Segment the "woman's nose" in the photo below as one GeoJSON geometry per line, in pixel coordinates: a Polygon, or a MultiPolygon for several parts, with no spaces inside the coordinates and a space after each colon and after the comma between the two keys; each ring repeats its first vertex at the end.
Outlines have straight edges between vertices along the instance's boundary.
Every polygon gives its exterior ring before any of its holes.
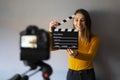
{"type": "Polygon", "coordinates": [[[78,21],[77,24],[77,26],[80,26],[81,25],[81,21],[78,21]]]}

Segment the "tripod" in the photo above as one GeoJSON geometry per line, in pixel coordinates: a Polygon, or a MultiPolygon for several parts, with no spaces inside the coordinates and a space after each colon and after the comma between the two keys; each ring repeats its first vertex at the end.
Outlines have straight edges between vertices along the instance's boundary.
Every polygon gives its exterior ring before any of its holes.
{"type": "Polygon", "coordinates": [[[40,60],[39,64],[35,65],[35,64],[30,65],[31,68],[30,69],[26,71],[22,74],[20,74],[22,75],[18,74],[15,75],[11,78],[7,80],[29,80],[29,77],[33,76],[35,74],[40,71],[42,71],[42,76],[44,80],[50,80],[49,76],[52,74],[52,68],[47,64],[41,61],[40,60]],[[36,68],[38,66],[40,66],[40,68],[36,71],[30,74],[31,75],[26,75],[26,74],[36,68]]]}

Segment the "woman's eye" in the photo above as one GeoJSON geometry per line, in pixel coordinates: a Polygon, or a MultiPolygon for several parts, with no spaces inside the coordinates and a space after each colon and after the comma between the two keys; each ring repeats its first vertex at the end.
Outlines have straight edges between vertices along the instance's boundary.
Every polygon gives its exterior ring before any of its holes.
{"type": "Polygon", "coordinates": [[[79,19],[75,19],[76,23],[78,20],[79,19]]]}
{"type": "Polygon", "coordinates": [[[80,21],[81,22],[85,22],[85,19],[80,19],[82,20],[77,19],[73,19],[77,22],[80,21]]]}
{"type": "Polygon", "coordinates": [[[84,22],[85,22],[85,19],[83,19],[79,21],[84,22]]]}

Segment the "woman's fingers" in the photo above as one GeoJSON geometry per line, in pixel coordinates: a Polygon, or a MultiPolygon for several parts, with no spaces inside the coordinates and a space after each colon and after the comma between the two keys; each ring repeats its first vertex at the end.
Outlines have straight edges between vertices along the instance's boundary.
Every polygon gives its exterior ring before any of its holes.
{"type": "Polygon", "coordinates": [[[54,20],[50,22],[49,27],[49,31],[52,32],[51,28],[54,27],[58,26],[58,23],[60,23],[56,20],[54,20]]]}
{"type": "Polygon", "coordinates": [[[68,55],[74,57],[78,55],[76,54],[78,54],[76,50],[74,51],[71,49],[67,49],[67,51],[68,55]]]}
{"type": "Polygon", "coordinates": [[[53,27],[58,26],[58,21],[56,20],[50,22],[50,27],[52,27],[55,26],[53,27]]]}
{"type": "Polygon", "coordinates": [[[68,55],[72,56],[73,52],[71,49],[67,49],[67,51],[68,55]]]}

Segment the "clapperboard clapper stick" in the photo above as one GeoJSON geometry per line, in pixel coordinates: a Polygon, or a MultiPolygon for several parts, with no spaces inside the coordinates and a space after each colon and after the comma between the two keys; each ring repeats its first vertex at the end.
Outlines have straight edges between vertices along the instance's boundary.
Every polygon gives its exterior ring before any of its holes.
{"type": "MultiPolygon", "coordinates": [[[[66,49],[70,48],[71,49],[77,49],[78,47],[78,31],[75,29],[58,29],[54,27],[52,27],[52,48],[55,49],[66,49]]],[[[58,26],[59,26],[64,23],[68,21],[69,20],[70,20],[75,16],[73,15],[71,16],[70,16],[67,18],[63,20],[59,23],[58,22],[58,26]]]]}

